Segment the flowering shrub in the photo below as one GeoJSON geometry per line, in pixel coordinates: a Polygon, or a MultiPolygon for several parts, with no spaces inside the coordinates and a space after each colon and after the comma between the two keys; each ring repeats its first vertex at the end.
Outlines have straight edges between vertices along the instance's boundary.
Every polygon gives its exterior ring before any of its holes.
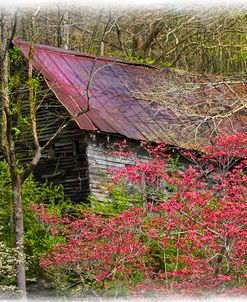
{"type": "Polygon", "coordinates": [[[2,233],[2,229],[0,233],[1,238],[0,243],[0,295],[2,298],[11,294],[15,294],[16,288],[13,284],[13,283],[15,279],[15,265],[16,267],[15,252],[16,252],[13,248],[9,248],[3,238],[2,233]]]}
{"type": "Polygon", "coordinates": [[[123,186],[131,184],[137,189],[142,186],[144,177],[146,185],[152,188],[152,199],[148,196],[142,207],[131,207],[119,214],[108,217],[88,211],[83,213],[81,218],[69,217],[60,218],[47,212],[45,207],[36,207],[36,212],[45,224],[49,224],[51,233],[65,236],[65,243],[56,245],[51,252],[42,257],[41,264],[44,268],[52,270],[63,269],[77,277],[73,281],[75,285],[81,284],[84,289],[89,287],[107,293],[124,290],[135,295],[151,293],[196,295],[211,292],[222,294],[247,294],[246,279],[246,268],[247,232],[246,225],[247,177],[246,173],[247,153],[247,136],[240,133],[236,135],[224,135],[214,141],[213,145],[206,147],[201,154],[187,151],[183,154],[194,161],[194,166],[189,165],[185,170],[169,169],[163,147],[158,146],[153,149],[154,158],[148,162],[130,166],[114,171],[113,181],[123,186]]]}

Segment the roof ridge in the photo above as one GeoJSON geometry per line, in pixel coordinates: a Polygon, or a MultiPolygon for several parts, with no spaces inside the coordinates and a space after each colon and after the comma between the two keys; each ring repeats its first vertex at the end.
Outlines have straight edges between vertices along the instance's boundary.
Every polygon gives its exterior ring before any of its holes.
{"type": "MultiPolygon", "coordinates": [[[[102,56],[98,56],[94,54],[90,54],[77,51],[73,50],[69,50],[62,48],[57,47],[43,44],[35,43],[34,45],[36,49],[37,48],[45,49],[49,51],[52,51],[75,56],[82,57],[90,58],[100,60],[118,63],[129,65],[144,67],[156,69],[159,70],[156,67],[145,63],[134,62],[130,61],[126,61],[121,59],[102,56]]],[[[17,46],[20,44],[30,45],[30,42],[22,40],[23,39],[13,38],[12,43],[17,46]]]]}

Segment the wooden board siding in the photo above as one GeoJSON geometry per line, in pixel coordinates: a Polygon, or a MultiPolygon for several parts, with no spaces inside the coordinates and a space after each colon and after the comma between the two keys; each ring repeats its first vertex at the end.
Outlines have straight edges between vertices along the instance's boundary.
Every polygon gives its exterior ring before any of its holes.
{"type": "MultiPolygon", "coordinates": [[[[107,197],[107,192],[104,188],[108,182],[111,174],[109,169],[116,168],[120,168],[124,167],[128,165],[133,165],[133,158],[127,158],[116,156],[113,153],[112,146],[115,141],[119,141],[125,139],[120,136],[112,136],[101,134],[95,135],[88,135],[87,142],[87,154],[89,170],[89,184],[91,193],[100,201],[104,201],[107,197]]],[[[139,147],[140,143],[133,140],[128,142],[131,149],[135,149],[136,153],[136,158],[140,161],[148,161],[150,158],[144,150],[139,147]]]]}
{"type": "MultiPolygon", "coordinates": [[[[36,179],[43,181],[47,180],[55,184],[62,184],[65,195],[75,202],[78,203],[85,201],[90,193],[89,186],[88,164],[86,150],[86,137],[84,131],[80,130],[75,122],[71,122],[63,131],[44,153],[34,173],[36,179]]],[[[66,118],[70,118],[69,114],[63,106],[55,99],[53,99],[48,102],[44,102],[37,112],[37,123],[39,127],[40,136],[42,143],[46,142],[55,132],[66,118]]]]}
{"type": "MultiPolygon", "coordinates": [[[[78,137],[79,149],[79,154],[71,154],[71,150],[72,144],[71,140],[67,140],[63,137],[59,140],[54,143],[56,149],[57,145],[62,146],[63,152],[51,157],[49,150],[43,157],[37,167],[34,173],[36,179],[42,181],[47,180],[55,184],[62,184],[64,188],[64,192],[67,197],[71,198],[74,202],[79,203],[86,200],[90,193],[89,186],[88,163],[87,164],[86,147],[85,136],[81,135],[78,137]],[[48,156],[45,158],[46,154],[48,156]]],[[[75,139],[75,136],[72,138],[75,139]]],[[[61,147],[59,150],[61,151],[61,147]]]]}

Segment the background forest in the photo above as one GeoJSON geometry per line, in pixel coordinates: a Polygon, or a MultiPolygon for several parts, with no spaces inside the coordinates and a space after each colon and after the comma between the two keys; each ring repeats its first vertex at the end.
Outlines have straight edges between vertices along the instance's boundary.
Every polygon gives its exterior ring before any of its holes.
{"type": "MultiPolygon", "coordinates": [[[[71,293],[97,296],[116,296],[156,294],[208,295],[212,294],[246,296],[246,164],[247,158],[246,133],[236,133],[232,135],[222,135],[214,140],[212,145],[207,146],[197,154],[179,149],[180,153],[193,163],[193,167],[182,168],[178,164],[178,158],[167,158],[166,144],[147,149],[152,158],[146,165],[136,162],[133,166],[114,172],[115,176],[105,188],[110,198],[101,204],[92,196],[89,204],[74,204],[64,196],[62,187],[36,181],[32,174],[44,149],[53,141],[53,136],[44,147],[40,144],[36,129],[35,102],[45,96],[40,78],[32,69],[32,50],[25,70],[19,67],[22,60],[20,53],[11,43],[13,37],[36,43],[45,44],[72,50],[147,64],[160,68],[174,68],[183,73],[202,75],[210,80],[212,76],[220,80],[225,79],[246,83],[247,69],[247,8],[237,6],[189,9],[170,6],[153,9],[149,7],[127,8],[101,8],[86,6],[65,6],[54,4],[47,8],[42,6],[8,11],[1,5],[1,132],[0,197],[0,297],[19,294],[25,299],[27,290],[28,294],[57,295],[71,293]],[[21,165],[16,146],[25,133],[26,125],[33,136],[34,155],[29,165],[21,165]],[[26,120],[20,115],[17,99],[23,94],[29,102],[30,113],[26,120]],[[150,185],[143,187],[139,175],[144,175],[150,185]]],[[[246,98],[241,97],[241,110],[246,112],[246,98]]],[[[117,152],[115,156],[126,156],[117,152]]],[[[60,128],[55,135],[60,135],[60,128]]]]}
{"type": "Polygon", "coordinates": [[[35,42],[79,51],[87,53],[96,53],[107,56],[153,64],[163,67],[173,67],[201,73],[214,73],[228,75],[245,74],[247,70],[246,63],[247,50],[246,41],[246,10],[241,7],[217,7],[205,9],[189,9],[169,8],[153,9],[149,7],[121,9],[114,8],[110,9],[93,7],[62,7],[58,5],[53,5],[48,9],[40,8],[38,12],[33,9],[18,9],[18,25],[16,31],[16,37],[30,41],[32,35],[35,35],[35,42]],[[36,11],[35,27],[32,26],[31,17],[36,11]]]}

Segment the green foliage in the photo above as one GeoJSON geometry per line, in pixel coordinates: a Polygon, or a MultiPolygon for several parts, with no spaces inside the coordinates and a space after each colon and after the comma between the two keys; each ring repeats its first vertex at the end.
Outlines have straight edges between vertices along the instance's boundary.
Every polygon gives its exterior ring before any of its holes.
{"type": "Polygon", "coordinates": [[[145,64],[152,65],[155,63],[155,60],[150,58],[144,57],[140,55],[141,56],[130,56],[125,58],[125,60],[131,61],[134,62],[141,63],[145,64]]]}
{"type": "MultiPolygon", "coordinates": [[[[37,204],[44,203],[51,212],[55,212],[60,215],[67,214],[76,211],[75,207],[71,202],[71,201],[65,198],[62,186],[56,186],[47,183],[41,184],[34,180],[32,174],[26,181],[23,186],[23,203],[25,232],[25,246],[28,264],[28,273],[29,277],[33,277],[43,273],[38,264],[40,254],[51,249],[54,245],[62,240],[59,236],[54,237],[40,220],[36,216],[31,208],[31,204],[37,204]]],[[[1,161],[0,164],[0,224],[2,227],[2,236],[0,233],[0,240],[6,239],[6,243],[9,247],[14,246],[13,200],[12,196],[10,176],[8,167],[5,161],[1,161]]]]}
{"type": "Polygon", "coordinates": [[[14,131],[15,137],[18,137],[21,133],[20,129],[16,127],[13,127],[12,130],[14,131]]]}
{"type": "Polygon", "coordinates": [[[28,133],[28,131],[31,131],[31,123],[30,116],[28,115],[24,116],[20,115],[18,118],[18,126],[12,128],[15,134],[15,138],[19,137],[20,135],[24,133],[28,133]]]}
{"type": "Polygon", "coordinates": [[[99,201],[95,195],[91,195],[90,199],[89,199],[92,207],[95,213],[100,213],[104,215],[108,216],[119,214],[131,207],[136,206],[141,206],[142,204],[142,198],[141,194],[137,192],[132,192],[131,194],[130,190],[127,190],[124,186],[115,184],[111,184],[107,189],[108,189],[109,197],[107,198],[103,201],[99,201]]]}
{"type": "Polygon", "coordinates": [[[229,57],[228,61],[231,62],[237,63],[235,62],[245,61],[247,58],[247,46],[246,46],[244,47],[240,50],[240,51],[235,54],[230,58],[229,57]]]}
{"type": "Polygon", "coordinates": [[[21,52],[20,48],[19,48],[15,46],[13,48],[9,50],[10,58],[11,62],[16,63],[21,59],[21,52]]]}
{"type": "Polygon", "coordinates": [[[30,207],[30,204],[36,204],[45,203],[51,212],[55,212],[60,215],[64,213],[69,213],[73,207],[69,200],[65,199],[62,186],[55,186],[51,184],[46,183],[44,184],[40,184],[34,180],[33,176],[28,178],[23,187],[24,218],[25,226],[25,244],[26,252],[28,256],[29,264],[29,271],[33,274],[37,269],[39,256],[43,252],[51,249],[53,245],[61,241],[61,237],[55,237],[49,233],[47,228],[37,218],[30,207]]]}
{"type": "Polygon", "coordinates": [[[12,194],[10,176],[9,170],[8,170],[6,162],[2,161],[0,161],[0,201],[1,199],[0,208],[0,225],[3,227],[2,232],[0,235],[2,241],[5,237],[8,241],[9,246],[10,244],[11,246],[14,241],[13,228],[13,205],[12,194]],[[8,234],[7,238],[6,234],[8,234]]]}
{"type": "Polygon", "coordinates": [[[178,153],[175,157],[168,157],[168,161],[167,170],[170,174],[176,173],[179,170],[184,170],[184,167],[178,165],[179,163],[179,161],[180,157],[178,153]]]}
{"type": "Polygon", "coordinates": [[[241,40],[241,42],[239,44],[239,49],[228,59],[226,60],[232,63],[238,63],[242,61],[244,61],[243,62],[247,60],[247,38],[246,34],[242,34],[238,33],[237,34],[241,40]]]}
{"type": "MultiPolygon", "coordinates": [[[[14,132],[15,136],[15,138],[19,138],[22,135],[24,138],[25,134],[29,133],[31,130],[31,121],[29,111],[27,111],[28,105],[29,107],[29,102],[28,95],[26,95],[20,100],[12,100],[11,104],[12,106],[12,112],[17,115],[16,120],[15,127],[11,128],[14,132]]],[[[41,99],[41,86],[42,80],[40,74],[35,74],[32,79],[33,90],[34,94],[34,102],[36,102],[41,99]]],[[[12,90],[15,91],[20,87],[21,87],[21,78],[19,73],[16,73],[16,74],[10,77],[10,84],[9,84],[12,90]]],[[[25,89],[28,90],[28,81],[26,81],[24,85],[21,89],[25,89]]]]}
{"type": "Polygon", "coordinates": [[[159,63],[161,64],[160,65],[163,67],[171,67],[172,66],[170,62],[163,61],[159,63]]]}
{"type": "Polygon", "coordinates": [[[36,75],[34,78],[33,76],[32,83],[34,91],[38,91],[40,88],[41,83],[41,79],[40,75],[36,75]]]}
{"type": "Polygon", "coordinates": [[[10,76],[9,79],[9,90],[11,91],[15,91],[16,87],[18,87],[20,84],[21,77],[19,73],[17,73],[15,74],[10,76]]]}

